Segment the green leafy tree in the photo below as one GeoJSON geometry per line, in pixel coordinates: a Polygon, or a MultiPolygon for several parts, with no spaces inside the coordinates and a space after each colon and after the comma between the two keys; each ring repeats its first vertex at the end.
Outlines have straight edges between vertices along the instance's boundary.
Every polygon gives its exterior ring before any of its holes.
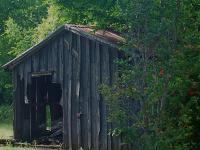
{"type": "MultiPolygon", "coordinates": [[[[19,1],[11,0],[0,0],[0,55],[0,67],[4,64],[9,60],[17,55],[18,55],[23,51],[34,44],[32,36],[34,31],[34,28],[36,28],[38,24],[42,21],[42,18],[46,16],[47,12],[47,4],[40,0],[34,1],[28,0],[30,1],[18,0],[19,1]]],[[[6,102],[7,103],[11,103],[11,95],[12,91],[11,80],[11,75],[3,70],[4,69],[0,68],[0,103],[6,102]]]]}

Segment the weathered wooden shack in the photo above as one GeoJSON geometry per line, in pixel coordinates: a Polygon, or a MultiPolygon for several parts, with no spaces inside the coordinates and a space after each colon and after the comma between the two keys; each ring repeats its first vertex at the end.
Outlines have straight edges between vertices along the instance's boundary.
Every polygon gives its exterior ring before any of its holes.
{"type": "MultiPolygon", "coordinates": [[[[65,149],[70,149],[77,150],[81,147],[85,150],[91,149],[94,150],[116,150],[120,149],[120,138],[112,137],[108,134],[110,128],[114,125],[107,122],[107,109],[102,97],[98,90],[100,83],[111,84],[114,80],[117,67],[114,62],[118,57],[117,45],[124,39],[112,32],[99,30],[95,31],[91,28],[86,26],[70,25],[63,25],[45,39],[38,44],[32,47],[13,60],[4,65],[4,69],[12,70],[13,74],[14,94],[14,138],[19,141],[31,141],[47,134],[48,117],[47,113],[48,107],[50,110],[50,120],[51,124],[49,130],[53,130],[54,125],[61,124],[62,139],[65,149]]],[[[53,133],[55,136],[60,135],[59,130],[53,133]]]]}

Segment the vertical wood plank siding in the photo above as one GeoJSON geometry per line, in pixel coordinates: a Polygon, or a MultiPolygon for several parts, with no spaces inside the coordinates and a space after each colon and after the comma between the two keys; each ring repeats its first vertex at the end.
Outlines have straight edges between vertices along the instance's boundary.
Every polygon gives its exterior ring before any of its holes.
{"type": "Polygon", "coordinates": [[[63,53],[64,57],[63,74],[63,137],[64,147],[65,149],[69,149],[69,147],[71,144],[71,139],[70,135],[71,135],[69,128],[69,122],[70,116],[68,110],[68,102],[69,84],[68,86],[69,80],[69,67],[68,67],[70,63],[69,61],[70,55],[70,48],[69,43],[70,45],[69,38],[69,33],[65,35],[64,36],[64,49],[63,53]]]}
{"type": "MultiPolygon", "coordinates": [[[[116,127],[116,125],[107,122],[107,118],[109,109],[107,108],[102,96],[99,94],[99,86],[102,84],[112,84],[116,78],[115,74],[117,71],[117,65],[113,62],[118,56],[117,49],[113,48],[106,44],[83,37],[80,35],[67,31],[50,40],[51,41],[39,50],[29,58],[18,65],[13,72],[14,94],[15,98],[14,105],[14,133],[15,139],[22,139],[23,134],[22,129],[22,124],[25,119],[22,114],[25,112],[22,107],[25,107],[23,95],[27,96],[27,87],[31,82],[31,73],[45,71],[54,71],[53,75],[52,82],[61,83],[62,93],[61,103],[63,107],[63,137],[64,149],[69,150],[77,150],[81,148],[84,150],[120,150],[120,141],[118,137],[112,137],[108,134],[109,130],[116,127]],[[24,82],[24,86],[20,85],[24,82]]],[[[27,127],[26,131],[31,131],[33,130],[27,127]]],[[[27,114],[33,111],[30,107],[30,111],[26,112],[27,114]]],[[[29,123],[28,126],[32,126],[29,123]]]]}

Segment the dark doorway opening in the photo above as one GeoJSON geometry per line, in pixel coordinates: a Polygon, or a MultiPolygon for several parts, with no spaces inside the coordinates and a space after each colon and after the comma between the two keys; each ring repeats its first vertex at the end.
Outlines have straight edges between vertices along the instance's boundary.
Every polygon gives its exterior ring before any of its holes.
{"type": "Polygon", "coordinates": [[[60,104],[62,93],[61,85],[58,83],[52,83],[52,75],[43,75],[39,74],[41,75],[32,75],[31,81],[31,85],[29,85],[27,92],[28,97],[30,106],[30,139],[33,140],[38,140],[43,143],[46,142],[52,141],[61,143],[62,141],[63,130],[62,129],[62,124],[63,116],[62,107],[60,104]]]}

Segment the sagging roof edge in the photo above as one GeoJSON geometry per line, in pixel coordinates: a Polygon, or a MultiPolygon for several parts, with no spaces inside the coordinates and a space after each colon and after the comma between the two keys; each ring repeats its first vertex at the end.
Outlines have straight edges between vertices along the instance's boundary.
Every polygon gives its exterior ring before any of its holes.
{"type": "Polygon", "coordinates": [[[60,34],[62,31],[67,30],[65,31],[70,31],[74,33],[82,36],[87,38],[91,40],[96,40],[102,43],[107,44],[112,47],[117,48],[118,48],[118,45],[114,43],[110,42],[96,36],[80,30],[74,26],[72,25],[63,25],[59,27],[56,30],[50,34],[43,40],[37,44],[31,47],[18,56],[2,66],[5,70],[11,70],[22,61],[33,54],[34,53],[40,50],[40,48],[46,44],[52,39],[56,36],[60,34]]]}

